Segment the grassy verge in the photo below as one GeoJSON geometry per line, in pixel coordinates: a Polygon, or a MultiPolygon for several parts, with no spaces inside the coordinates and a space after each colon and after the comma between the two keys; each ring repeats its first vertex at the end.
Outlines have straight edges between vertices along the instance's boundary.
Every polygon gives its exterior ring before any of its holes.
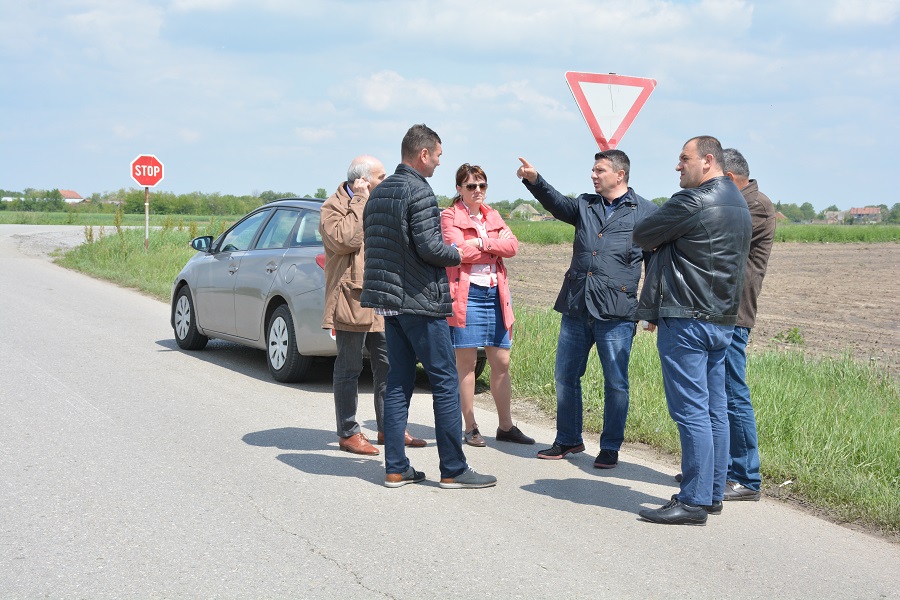
{"type": "MultiPolygon", "coordinates": [[[[16,212],[0,211],[0,224],[35,225],[78,225],[100,227],[114,227],[118,218],[120,226],[135,227],[145,225],[145,214],[121,214],[117,217],[115,212],[100,213],[70,212],[16,212]]],[[[168,224],[171,228],[179,224],[185,226],[194,221],[199,225],[205,225],[213,221],[226,222],[234,222],[243,215],[215,217],[196,215],[151,215],[149,219],[151,227],[162,227],[168,224]]]]}
{"type": "Polygon", "coordinates": [[[222,222],[213,221],[201,229],[195,221],[185,226],[164,227],[150,232],[148,251],[144,249],[145,234],[143,229],[85,227],[86,243],[68,252],[58,260],[59,264],[111,281],[121,286],[138,289],[166,302],[170,300],[171,288],[174,277],[195,252],[189,245],[190,240],[200,235],[218,235],[222,228],[222,222]]]}
{"type": "MultiPolygon", "coordinates": [[[[748,356],[748,379],[757,416],[764,485],[769,492],[796,497],[825,509],[840,520],[859,522],[893,533],[900,532],[900,383],[886,372],[846,357],[839,359],[812,359],[797,351],[768,351],[748,356]]],[[[640,331],[635,340],[630,365],[631,399],[626,440],[640,442],[679,454],[678,430],[668,415],[654,335],[640,331]]],[[[511,366],[514,396],[534,399],[548,414],[555,414],[554,360],[559,329],[559,314],[549,311],[518,311],[511,366]]],[[[598,358],[592,355],[583,382],[586,431],[599,432],[602,428],[602,395],[603,377],[598,358]]]]}
{"type": "MultiPolygon", "coordinates": [[[[900,533],[900,385],[896,379],[872,366],[846,357],[842,359],[812,359],[799,352],[768,351],[750,355],[748,362],[748,376],[758,420],[764,482],[768,492],[796,497],[827,510],[837,518],[877,527],[891,533],[900,533]],[[788,480],[792,484],[777,488],[788,480]]],[[[196,235],[219,234],[224,223],[175,225],[170,222],[151,232],[149,251],[144,253],[144,230],[84,228],[90,242],[65,254],[60,264],[140,290],[168,302],[173,278],[194,252],[187,243],[196,235]]],[[[545,311],[518,310],[511,368],[514,397],[531,399],[550,415],[555,413],[554,363],[560,316],[549,309],[545,311]]],[[[666,408],[654,335],[640,332],[635,340],[630,366],[631,404],[626,435],[629,441],[646,443],[675,454],[679,453],[678,434],[666,408]]],[[[582,385],[585,392],[585,429],[596,433],[602,429],[602,372],[595,354],[591,359],[582,385]]]]}

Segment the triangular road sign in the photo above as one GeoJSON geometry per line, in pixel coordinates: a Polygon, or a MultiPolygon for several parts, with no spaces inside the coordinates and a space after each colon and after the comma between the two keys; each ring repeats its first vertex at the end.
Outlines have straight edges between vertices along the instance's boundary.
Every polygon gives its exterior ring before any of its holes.
{"type": "Polygon", "coordinates": [[[577,72],[565,72],[566,80],[581,112],[601,150],[607,150],[615,148],[656,86],[656,80],[611,74],[600,74],[577,72]]]}

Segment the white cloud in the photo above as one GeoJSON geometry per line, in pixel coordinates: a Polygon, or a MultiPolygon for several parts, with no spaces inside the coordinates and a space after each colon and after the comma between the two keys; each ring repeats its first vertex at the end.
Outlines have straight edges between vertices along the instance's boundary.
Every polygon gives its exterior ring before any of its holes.
{"type": "Polygon", "coordinates": [[[178,132],[178,137],[184,142],[190,144],[195,144],[201,139],[202,135],[200,131],[185,128],[181,128],[178,132]]]}
{"type": "Polygon", "coordinates": [[[900,0],[836,0],[832,5],[828,13],[830,21],[839,25],[890,25],[900,14],[900,0]]]}
{"type": "Polygon", "coordinates": [[[294,129],[295,136],[303,142],[312,143],[333,139],[336,137],[335,131],[325,128],[299,127],[294,129]]]}
{"type": "Polygon", "coordinates": [[[359,92],[361,100],[366,107],[375,111],[400,110],[407,109],[426,108],[442,111],[447,110],[450,106],[447,89],[440,89],[435,85],[425,79],[408,80],[393,71],[381,71],[370,76],[356,79],[355,86],[359,92]]]}
{"type": "Polygon", "coordinates": [[[220,11],[236,7],[238,3],[234,0],[173,0],[170,5],[171,9],[175,11],[220,11]]]}

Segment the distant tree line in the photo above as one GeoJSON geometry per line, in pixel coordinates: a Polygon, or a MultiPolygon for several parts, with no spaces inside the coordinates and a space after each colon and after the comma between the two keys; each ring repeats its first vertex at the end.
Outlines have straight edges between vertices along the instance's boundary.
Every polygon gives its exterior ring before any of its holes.
{"type": "MultiPolygon", "coordinates": [[[[48,190],[27,188],[22,191],[0,190],[0,197],[13,199],[0,203],[0,210],[26,212],[113,212],[120,205],[125,213],[144,213],[144,189],[120,189],[116,191],[92,194],[84,203],[67,204],[58,189],[48,190]]],[[[229,194],[194,192],[183,194],[161,191],[151,191],[149,211],[153,214],[230,216],[244,214],[261,205],[283,198],[298,197],[296,193],[267,190],[256,194],[238,196],[229,194]]],[[[817,213],[811,203],[796,204],[777,202],[775,208],[792,222],[802,223],[825,219],[825,212],[839,211],[835,204],[817,213]]],[[[532,206],[543,216],[549,216],[548,211],[536,200],[519,198],[515,200],[502,200],[489,203],[507,220],[514,208],[524,203],[532,206]]],[[[881,210],[881,221],[885,223],[900,224],[900,203],[896,203],[890,208],[885,204],[875,205],[881,210]]],[[[304,194],[308,198],[326,199],[329,195],[325,188],[318,188],[314,194],[304,194]]],[[[452,205],[452,196],[437,195],[438,203],[441,208],[452,205]]],[[[658,197],[651,201],[660,206],[667,201],[668,197],[658,197]]]]}
{"type": "MultiPolygon", "coordinates": [[[[120,189],[116,191],[93,194],[82,203],[66,203],[58,189],[50,190],[38,190],[29,188],[21,192],[0,190],[0,197],[13,198],[9,201],[0,202],[0,211],[23,212],[114,212],[120,205],[124,213],[144,213],[145,194],[143,189],[120,189]]],[[[238,196],[227,194],[195,192],[183,194],[161,191],[150,191],[149,210],[151,214],[230,216],[244,214],[263,204],[284,198],[297,197],[293,192],[277,192],[269,190],[256,194],[238,196]]],[[[305,196],[325,199],[327,195],[324,188],[319,188],[314,195],[305,196]]]]}

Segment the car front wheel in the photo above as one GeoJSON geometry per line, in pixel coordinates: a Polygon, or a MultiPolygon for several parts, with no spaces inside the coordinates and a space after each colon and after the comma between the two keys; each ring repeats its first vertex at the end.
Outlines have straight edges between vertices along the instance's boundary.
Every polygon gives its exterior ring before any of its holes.
{"type": "Polygon", "coordinates": [[[185,285],[179,291],[174,302],[174,331],[176,342],[180,348],[187,350],[201,350],[207,345],[209,338],[198,331],[195,311],[189,287],[185,285]]]}
{"type": "Polygon", "coordinates": [[[305,378],[312,364],[312,358],[300,355],[297,349],[293,320],[289,308],[285,305],[281,305],[274,311],[269,321],[266,334],[267,344],[267,360],[270,371],[274,379],[280,382],[288,383],[298,382],[305,378]]]}

